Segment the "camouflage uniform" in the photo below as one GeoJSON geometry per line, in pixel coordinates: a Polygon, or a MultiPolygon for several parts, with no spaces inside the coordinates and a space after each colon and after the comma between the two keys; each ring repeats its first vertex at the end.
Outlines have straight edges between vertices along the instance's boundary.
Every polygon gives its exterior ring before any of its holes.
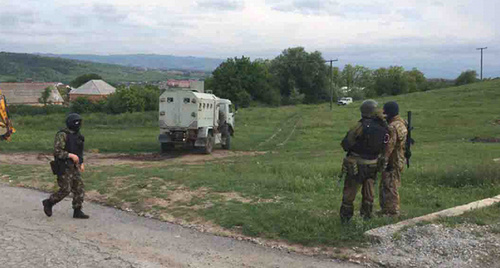
{"type": "MultiPolygon", "coordinates": [[[[67,134],[65,132],[72,131],[68,129],[64,129],[63,131],[59,131],[56,135],[54,145],[54,155],[56,159],[61,159],[66,161],[66,167],[62,174],[58,176],[57,181],[60,188],[58,191],[50,196],[49,199],[52,204],[55,204],[59,202],[69,195],[70,191],[73,195],[73,200],[72,205],[73,209],[81,209],[84,198],[84,185],[81,176],[79,168],[72,160],[68,158],[69,152],[65,151],[67,134]]],[[[79,161],[83,162],[83,158],[79,161]]]]}
{"type": "Polygon", "coordinates": [[[389,121],[389,141],[386,146],[385,153],[385,157],[387,161],[387,168],[382,173],[382,180],[380,184],[379,195],[380,193],[379,199],[382,214],[398,215],[400,210],[400,198],[398,192],[398,188],[400,187],[401,179],[401,174],[403,170],[406,159],[405,158],[405,145],[408,131],[406,122],[398,115],[396,115],[389,121]]]}
{"type": "MultiPolygon", "coordinates": [[[[371,218],[374,198],[374,185],[379,167],[380,156],[378,155],[369,159],[353,152],[350,149],[356,144],[358,137],[361,137],[363,133],[363,126],[361,122],[358,122],[354,127],[350,129],[343,141],[342,146],[348,153],[343,161],[342,170],[343,174],[347,174],[344,184],[342,203],[340,210],[340,217],[343,223],[349,221],[352,217],[354,213],[354,207],[353,203],[359,188],[361,185],[362,203],[360,210],[361,216],[365,219],[371,218]]],[[[380,111],[378,111],[373,117],[373,121],[385,129],[388,127],[380,111]]]]}

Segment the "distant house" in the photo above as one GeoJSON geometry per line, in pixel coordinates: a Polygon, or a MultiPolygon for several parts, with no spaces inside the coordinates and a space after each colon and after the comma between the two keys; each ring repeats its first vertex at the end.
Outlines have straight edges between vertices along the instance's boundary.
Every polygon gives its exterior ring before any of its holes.
{"type": "Polygon", "coordinates": [[[31,82],[27,83],[0,83],[0,89],[3,95],[5,95],[9,104],[41,105],[39,99],[46,88],[50,88],[50,95],[48,99],[48,103],[62,105],[64,101],[57,88],[61,83],[52,82],[50,83],[44,83],[31,82]]]}
{"type": "Polygon", "coordinates": [[[70,91],[69,96],[70,101],[72,101],[79,97],[84,97],[90,100],[95,101],[105,98],[116,91],[116,88],[110,85],[102,80],[91,80],[79,87],[70,91]]]}
{"type": "Polygon", "coordinates": [[[171,79],[167,81],[167,85],[168,87],[183,88],[189,88],[191,83],[190,82],[196,80],[179,80],[171,79]]]}

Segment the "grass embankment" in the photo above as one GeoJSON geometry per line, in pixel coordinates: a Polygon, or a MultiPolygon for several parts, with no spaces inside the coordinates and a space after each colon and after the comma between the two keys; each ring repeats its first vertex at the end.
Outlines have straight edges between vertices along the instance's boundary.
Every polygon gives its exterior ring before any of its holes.
{"type": "MultiPolygon", "coordinates": [[[[252,108],[240,110],[237,115],[236,132],[232,143],[234,150],[253,150],[270,152],[264,155],[209,162],[195,165],[156,165],[148,168],[129,166],[89,167],[84,177],[87,191],[96,191],[105,196],[104,203],[146,211],[154,215],[169,215],[189,221],[210,221],[231,230],[247,235],[286,240],[307,245],[321,244],[339,246],[363,241],[362,232],[394,221],[386,218],[378,218],[365,222],[356,217],[350,226],[342,226],[339,221],[338,212],[341,200],[341,188],[335,177],[340,171],[341,160],[344,155],[339,144],[349,127],[359,119],[359,102],[345,107],[335,107],[331,112],[327,104],[276,108],[252,108]],[[183,191],[188,198],[177,198],[176,193],[183,191]]],[[[454,88],[377,99],[381,103],[391,100],[398,100],[403,116],[408,109],[413,111],[415,144],[411,168],[404,172],[401,191],[403,218],[413,217],[500,194],[500,164],[492,160],[500,157],[500,144],[473,143],[468,140],[474,137],[500,137],[500,126],[497,121],[500,115],[500,81],[493,81],[454,88]]],[[[160,149],[157,140],[156,113],[117,115],[85,115],[83,131],[86,137],[86,148],[107,152],[156,152],[160,149]]],[[[56,129],[63,125],[63,115],[27,116],[13,118],[18,130],[11,143],[0,144],[3,151],[50,151],[56,129]]],[[[55,181],[48,168],[19,166],[2,166],[1,174],[8,174],[13,183],[30,184],[55,181]]],[[[358,192],[356,210],[361,198],[358,192]]]]}

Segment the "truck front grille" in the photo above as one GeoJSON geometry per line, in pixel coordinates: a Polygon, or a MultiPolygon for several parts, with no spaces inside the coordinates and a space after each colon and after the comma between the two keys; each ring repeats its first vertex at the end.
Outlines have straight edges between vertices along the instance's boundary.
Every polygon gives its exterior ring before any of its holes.
{"type": "Polygon", "coordinates": [[[179,131],[175,132],[171,132],[171,139],[174,141],[185,141],[186,139],[186,133],[184,132],[179,131]]]}

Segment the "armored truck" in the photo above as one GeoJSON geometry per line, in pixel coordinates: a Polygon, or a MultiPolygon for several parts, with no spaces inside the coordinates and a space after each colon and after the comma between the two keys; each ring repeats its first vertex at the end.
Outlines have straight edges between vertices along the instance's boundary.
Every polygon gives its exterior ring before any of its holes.
{"type": "Polygon", "coordinates": [[[213,151],[214,145],[221,144],[223,149],[230,149],[231,145],[231,138],[234,133],[234,107],[230,100],[219,98],[213,94],[204,92],[203,81],[190,81],[190,86],[181,88],[180,87],[168,88],[160,95],[159,110],[159,120],[160,134],[158,138],[161,145],[161,151],[166,152],[171,151],[177,145],[189,145],[196,148],[201,148],[205,154],[209,154],[213,151]]]}

